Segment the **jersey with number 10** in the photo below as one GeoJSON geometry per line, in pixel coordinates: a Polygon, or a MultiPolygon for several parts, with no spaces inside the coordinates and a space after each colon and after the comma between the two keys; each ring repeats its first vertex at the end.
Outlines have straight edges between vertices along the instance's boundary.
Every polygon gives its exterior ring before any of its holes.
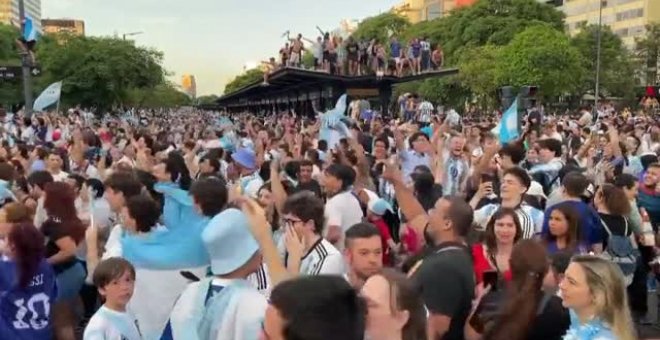
{"type": "Polygon", "coordinates": [[[52,339],[52,332],[50,318],[51,307],[55,300],[57,292],[54,270],[46,261],[42,260],[33,277],[26,288],[19,287],[15,261],[0,261],[0,339],[31,340],[52,339]]]}

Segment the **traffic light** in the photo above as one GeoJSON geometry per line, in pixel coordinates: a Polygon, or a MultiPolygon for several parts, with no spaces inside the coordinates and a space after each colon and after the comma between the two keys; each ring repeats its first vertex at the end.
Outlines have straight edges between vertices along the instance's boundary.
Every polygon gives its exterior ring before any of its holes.
{"type": "Polygon", "coordinates": [[[515,97],[514,88],[511,86],[504,86],[502,87],[497,89],[497,95],[503,110],[505,110],[509,108],[515,99],[516,95],[515,97]]]}
{"type": "Polygon", "coordinates": [[[537,98],[539,91],[539,86],[522,86],[519,93],[520,95],[519,109],[523,109],[526,110],[532,108],[536,106],[537,98]]]}

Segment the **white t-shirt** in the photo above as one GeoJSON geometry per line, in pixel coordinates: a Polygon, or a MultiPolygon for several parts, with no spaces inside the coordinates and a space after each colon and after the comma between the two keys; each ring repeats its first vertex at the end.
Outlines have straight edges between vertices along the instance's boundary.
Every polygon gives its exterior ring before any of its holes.
{"type": "MultiPolygon", "coordinates": [[[[363,214],[359,201],[350,191],[345,191],[334,196],[326,202],[325,208],[326,228],[324,228],[324,236],[327,235],[329,225],[330,226],[340,226],[344,234],[352,225],[362,222],[363,214]]],[[[344,247],[343,242],[343,233],[342,237],[336,245],[338,250],[342,251],[344,247]]]]}
{"type": "Polygon", "coordinates": [[[57,182],[63,182],[68,178],[69,174],[63,171],[61,171],[57,174],[53,174],[51,173],[52,176],[54,181],[57,182]]]}
{"type": "Polygon", "coordinates": [[[128,312],[120,312],[112,310],[103,305],[93,316],[90,320],[84,332],[83,340],[141,340],[142,338],[139,328],[137,319],[133,315],[128,312]]]}
{"type": "Polygon", "coordinates": [[[300,271],[300,275],[343,275],[345,272],[344,261],[340,252],[329,242],[322,238],[316,244],[301,260],[300,271]]]}

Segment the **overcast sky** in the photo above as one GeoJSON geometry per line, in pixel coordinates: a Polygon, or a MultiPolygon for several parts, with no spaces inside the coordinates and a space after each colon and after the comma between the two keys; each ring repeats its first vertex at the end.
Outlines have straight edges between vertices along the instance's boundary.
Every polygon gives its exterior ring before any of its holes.
{"type": "Polygon", "coordinates": [[[181,76],[186,73],[195,74],[199,95],[221,93],[225,83],[241,72],[245,62],[257,62],[276,55],[283,42],[282,33],[288,30],[313,38],[317,36],[316,24],[325,30],[332,30],[338,27],[341,19],[360,19],[387,11],[399,1],[394,0],[171,0],[42,0],[42,17],[81,19],[85,21],[87,35],[103,36],[143,31],[143,34],[132,37],[139,45],[154,47],[164,52],[166,69],[174,73],[173,80],[180,84],[181,76]]]}

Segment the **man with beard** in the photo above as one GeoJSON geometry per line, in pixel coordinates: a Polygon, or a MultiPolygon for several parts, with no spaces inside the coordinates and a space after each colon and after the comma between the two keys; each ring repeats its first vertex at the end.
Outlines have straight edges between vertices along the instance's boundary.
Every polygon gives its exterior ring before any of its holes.
{"type": "Polygon", "coordinates": [[[405,184],[403,176],[396,166],[387,166],[382,177],[392,183],[402,212],[417,235],[424,235],[428,242],[426,256],[415,264],[408,273],[414,285],[419,288],[429,313],[428,318],[429,339],[457,340],[464,339],[464,326],[472,307],[475,284],[471,254],[464,241],[473,223],[473,211],[463,198],[455,197],[445,197],[437,201],[434,206],[428,213],[416,199],[413,193],[405,184]]]}
{"type": "Polygon", "coordinates": [[[648,167],[641,180],[637,199],[638,201],[638,205],[646,210],[650,218],[652,224],[655,230],[660,223],[660,194],[658,189],[658,185],[660,181],[660,163],[651,163],[648,167]]]}
{"type": "Polygon", "coordinates": [[[368,278],[377,273],[383,268],[383,264],[382,257],[383,249],[380,232],[374,225],[367,223],[360,223],[353,226],[346,231],[344,256],[348,267],[346,277],[349,282],[356,290],[360,290],[368,278]]]}

